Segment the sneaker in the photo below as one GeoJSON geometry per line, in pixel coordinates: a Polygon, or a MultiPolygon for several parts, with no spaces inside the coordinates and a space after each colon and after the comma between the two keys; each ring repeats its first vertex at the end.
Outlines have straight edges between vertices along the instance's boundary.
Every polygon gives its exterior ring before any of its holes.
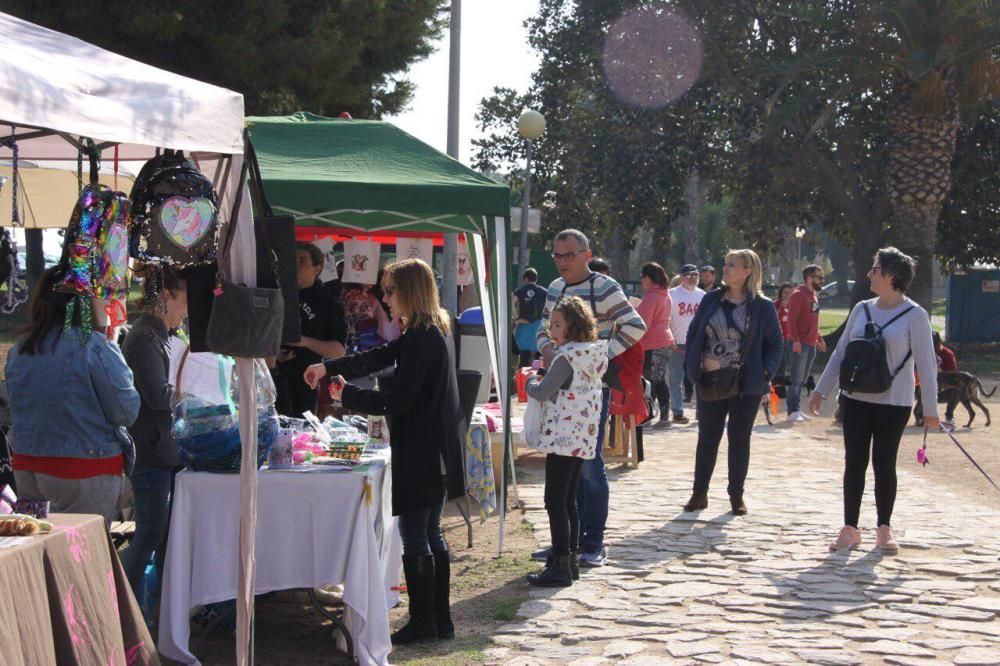
{"type": "Polygon", "coordinates": [[[606,547],[602,546],[599,550],[592,553],[584,551],[580,552],[580,566],[587,568],[596,568],[604,566],[607,561],[607,554],[606,547]]]}
{"type": "Polygon", "coordinates": [[[804,414],[800,411],[796,411],[789,414],[786,420],[793,423],[803,423],[807,420],[804,414]]]}
{"type": "Polygon", "coordinates": [[[898,544],[889,525],[881,525],[877,527],[876,544],[876,548],[888,555],[892,555],[897,554],[899,549],[898,544]]]}
{"type": "Polygon", "coordinates": [[[680,415],[673,415],[673,423],[682,424],[686,424],[690,423],[690,419],[682,414],[680,415]]]}
{"type": "Polygon", "coordinates": [[[832,552],[847,549],[854,549],[861,545],[861,534],[859,529],[846,524],[841,530],[836,540],[830,544],[829,549],[832,552]]]}
{"type": "Polygon", "coordinates": [[[552,556],[553,551],[551,545],[549,545],[532,553],[531,558],[533,560],[543,562],[547,562],[552,556]]]}

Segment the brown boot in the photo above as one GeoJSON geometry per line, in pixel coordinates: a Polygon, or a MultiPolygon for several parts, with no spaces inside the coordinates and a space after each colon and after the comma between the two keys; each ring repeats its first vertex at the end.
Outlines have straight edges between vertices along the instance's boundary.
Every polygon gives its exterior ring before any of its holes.
{"type": "Polygon", "coordinates": [[[707,508],[708,504],[707,492],[694,492],[688,502],[684,505],[683,510],[686,512],[690,512],[703,510],[707,508]]]}
{"type": "Polygon", "coordinates": [[[732,513],[738,516],[746,515],[748,512],[747,506],[743,500],[742,495],[731,495],[730,498],[732,513]]]}

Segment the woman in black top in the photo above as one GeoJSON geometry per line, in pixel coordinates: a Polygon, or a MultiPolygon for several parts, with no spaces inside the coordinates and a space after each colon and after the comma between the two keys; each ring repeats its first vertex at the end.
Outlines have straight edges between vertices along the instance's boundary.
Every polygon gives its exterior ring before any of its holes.
{"type": "Polygon", "coordinates": [[[122,344],[123,355],[133,373],[135,386],[141,398],[139,414],[134,424],[128,429],[136,447],[136,464],[130,478],[135,501],[135,534],[129,546],[122,554],[122,564],[133,591],[137,593],[151,555],[161,581],[168,532],[173,474],[179,463],[177,444],[172,432],[175,392],[171,382],[167,348],[170,331],[179,327],[187,315],[187,294],[185,281],[170,267],[154,267],[138,270],[137,274],[145,277],[142,305],[144,310],[133,323],[122,344]],[[146,270],[155,272],[156,277],[143,275],[146,270]]]}
{"type": "Polygon", "coordinates": [[[284,349],[277,360],[276,386],[278,390],[277,406],[279,413],[288,416],[301,417],[304,411],[316,411],[316,391],[301,380],[304,372],[310,365],[318,363],[325,358],[338,358],[344,355],[347,336],[347,325],[342,306],[330,294],[328,289],[318,280],[324,266],[324,255],[318,247],[309,243],[299,243],[297,250],[297,273],[301,338],[299,342],[289,345],[293,349],[284,349]]]}
{"type": "Polygon", "coordinates": [[[783,349],[782,333],[773,303],[761,293],[763,266],[758,255],[751,249],[729,251],[723,270],[723,286],[710,292],[704,296],[687,333],[685,367],[687,376],[698,389],[698,435],[693,493],[683,510],[695,511],[707,508],[707,494],[724,430],[728,433],[729,493],[732,511],[736,516],[748,513],[743,496],[749,461],[751,432],[761,399],[777,369],[783,349]],[[702,387],[720,370],[724,372],[740,367],[736,394],[726,399],[707,400],[702,387]]]}
{"type": "Polygon", "coordinates": [[[349,410],[371,415],[391,415],[390,436],[391,445],[392,513],[397,516],[403,544],[403,564],[410,602],[410,621],[391,636],[394,645],[455,636],[449,608],[450,560],[439,522],[444,502],[465,495],[462,459],[466,426],[459,402],[454,351],[448,314],[441,308],[431,268],[420,259],[407,259],[388,264],[384,280],[384,299],[403,324],[403,334],[398,339],[371,350],[308,367],[303,378],[313,388],[324,375],[332,375],[331,394],[349,410]],[[344,378],[362,377],[395,364],[392,386],[380,392],[344,383],[344,378]]]}

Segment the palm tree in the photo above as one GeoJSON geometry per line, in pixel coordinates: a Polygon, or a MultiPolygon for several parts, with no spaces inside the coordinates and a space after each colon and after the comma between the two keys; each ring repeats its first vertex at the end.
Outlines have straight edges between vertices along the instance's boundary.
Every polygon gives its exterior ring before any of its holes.
{"type": "Polygon", "coordinates": [[[898,0],[877,6],[871,25],[872,54],[879,58],[891,76],[887,183],[891,214],[888,237],[903,251],[923,260],[911,289],[911,297],[929,309],[931,305],[931,266],[941,211],[952,185],[951,167],[963,114],[967,115],[1000,90],[1000,62],[997,57],[1000,44],[1000,3],[986,0],[898,0]]]}

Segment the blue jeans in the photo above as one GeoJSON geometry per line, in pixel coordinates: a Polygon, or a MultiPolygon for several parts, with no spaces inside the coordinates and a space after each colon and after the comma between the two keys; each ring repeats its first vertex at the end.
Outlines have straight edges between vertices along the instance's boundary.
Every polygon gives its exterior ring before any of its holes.
{"type": "Polygon", "coordinates": [[[609,410],[610,391],[605,387],[602,391],[602,410],[599,425],[595,459],[584,461],[581,471],[577,499],[580,524],[580,552],[596,553],[602,549],[609,509],[609,485],[603,455],[603,444],[609,410]]]}
{"type": "Polygon", "coordinates": [[[448,548],[443,536],[440,521],[444,503],[443,497],[442,502],[435,506],[427,508],[403,512],[398,515],[397,522],[402,542],[404,557],[424,555],[440,552],[447,552],[448,548]]]}
{"type": "Polygon", "coordinates": [[[674,416],[683,416],[683,403],[684,391],[683,387],[685,372],[685,367],[684,367],[686,355],[685,349],[682,345],[679,350],[672,350],[669,355],[668,363],[669,373],[669,389],[671,408],[674,416]]]}
{"type": "Polygon", "coordinates": [[[170,508],[173,473],[170,468],[136,467],[130,478],[134,495],[136,528],[132,541],[122,554],[122,564],[132,590],[138,596],[145,571],[152,555],[159,580],[162,580],[170,515],[170,508]]]}
{"type": "Polygon", "coordinates": [[[800,353],[791,352],[789,366],[789,384],[787,392],[787,407],[789,415],[800,410],[800,395],[816,356],[816,347],[802,344],[800,353]]]}

